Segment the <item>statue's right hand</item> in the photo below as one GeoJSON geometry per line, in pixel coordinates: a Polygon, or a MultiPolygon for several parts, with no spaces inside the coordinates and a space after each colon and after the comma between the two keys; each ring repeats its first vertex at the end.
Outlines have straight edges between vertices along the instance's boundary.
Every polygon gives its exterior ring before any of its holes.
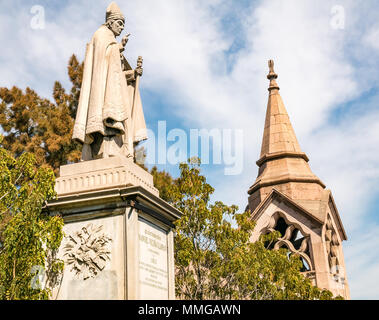
{"type": "Polygon", "coordinates": [[[130,35],[130,33],[128,34],[123,37],[121,43],[123,47],[124,45],[124,48],[129,39],[128,38],[130,35]]]}

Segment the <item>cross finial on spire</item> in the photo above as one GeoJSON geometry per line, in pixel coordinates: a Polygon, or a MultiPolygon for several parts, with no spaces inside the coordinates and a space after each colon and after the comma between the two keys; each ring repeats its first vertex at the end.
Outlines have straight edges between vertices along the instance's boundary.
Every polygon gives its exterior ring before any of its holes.
{"type": "Polygon", "coordinates": [[[274,71],[274,61],[270,59],[268,62],[269,69],[269,73],[267,76],[267,77],[270,81],[270,85],[268,90],[270,91],[274,89],[278,89],[279,91],[279,87],[275,80],[279,77],[278,76],[274,71]]]}
{"type": "Polygon", "coordinates": [[[270,73],[271,76],[273,74],[277,76],[274,71],[274,62],[273,60],[269,60],[268,62],[270,73]]]}

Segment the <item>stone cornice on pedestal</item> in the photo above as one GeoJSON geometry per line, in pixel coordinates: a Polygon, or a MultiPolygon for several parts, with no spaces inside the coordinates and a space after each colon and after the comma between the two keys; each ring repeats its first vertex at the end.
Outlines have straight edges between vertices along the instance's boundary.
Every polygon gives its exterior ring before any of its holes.
{"type": "Polygon", "coordinates": [[[80,193],[88,191],[112,189],[117,187],[121,188],[129,186],[142,186],[156,196],[160,195],[158,191],[154,186],[152,175],[148,172],[134,163],[129,159],[125,157],[111,157],[109,158],[85,161],[60,167],[60,176],[56,181],[55,189],[59,197],[60,196],[80,193]]]}
{"type": "Polygon", "coordinates": [[[155,215],[158,220],[164,219],[164,223],[172,225],[173,222],[181,217],[181,212],[157,196],[140,186],[131,186],[133,187],[116,188],[103,190],[83,192],[75,194],[60,196],[56,199],[49,202],[45,210],[51,213],[57,214],[61,214],[65,221],[84,220],[94,216],[100,217],[120,214],[124,212],[126,207],[132,207],[140,211],[152,210],[161,216],[155,215]]]}
{"type": "Polygon", "coordinates": [[[173,226],[172,222],[180,218],[181,214],[179,210],[170,205],[159,197],[159,193],[153,184],[153,176],[148,172],[134,163],[129,159],[125,157],[114,157],[108,158],[81,162],[60,167],[60,177],[57,179],[55,188],[58,198],[49,202],[46,209],[53,214],[60,213],[66,221],[79,220],[93,218],[94,216],[115,215],[122,213],[126,207],[132,207],[137,210],[148,211],[150,215],[154,215],[165,223],[173,226]]]}

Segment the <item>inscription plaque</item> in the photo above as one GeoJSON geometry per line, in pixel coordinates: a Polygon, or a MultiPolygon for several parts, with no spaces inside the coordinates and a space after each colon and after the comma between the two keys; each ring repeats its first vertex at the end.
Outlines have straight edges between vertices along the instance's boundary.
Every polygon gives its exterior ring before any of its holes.
{"type": "Polygon", "coordinates": [[[155,225],[143,219],[139,219],[138,223],[139,231],[139,275],[140,295],[140,299],[168,300],[168,256],[167,252],[168,248],[167,243],[167,232],[155,225]]]}

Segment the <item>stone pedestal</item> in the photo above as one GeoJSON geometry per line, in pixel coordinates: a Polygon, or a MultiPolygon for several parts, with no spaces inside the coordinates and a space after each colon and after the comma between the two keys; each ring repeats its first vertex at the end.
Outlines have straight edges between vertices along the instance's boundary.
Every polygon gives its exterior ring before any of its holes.
{"type": "Polygon", "coordinates": [[[64,260],[65,266],[61,285],[53,290],[53,299],[175,299],[173,235],[173,222],[179,218],[181,213],[160,198],[153,184],[153,177],[147,172],[127,159],[121,157],[88,161],[60,167],[60,175],[56,184],[58,199],[50,202],[47,207],[51,215],[61,214],[65,222],[64,231],[65,235],[58,256],[64,260]]]}

